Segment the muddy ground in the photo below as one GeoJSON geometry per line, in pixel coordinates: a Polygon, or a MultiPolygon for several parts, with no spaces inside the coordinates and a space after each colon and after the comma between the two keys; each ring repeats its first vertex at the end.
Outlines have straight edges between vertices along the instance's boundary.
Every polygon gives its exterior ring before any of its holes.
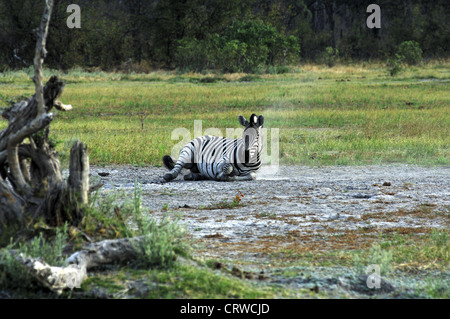
{"type": "MultiPolygon", "coordinates": [[[[295,288],[321,289],[341,297],[356,297],[377,295],[393,297],[416,296],[416,286],[422,282],[420,275],[384,282],[382,288],[377,290],[367,288],[365,279],[351,275],[349,269],[340,267],[310,267],[293,262],[292,252],[302,252],[351,250],[370,247],[379,237],[380,232],[418,233],[428,233],[430,228],[449,229],[450,185],[450,167],[425,167],[405,165],[387,165],[383,166],[357,166],[313,167],[283,166],[276,169],[263,168],[255,181],[246,182],[184,181],[182,175],[172,182],[164,184],[155,184],[150,182],[163,175],[165,168],[123,166],[91,167],[92,179],[103,182],[103,194],[120,190],[133,194],[136,180],[141,187],[143,204],[151,215],[159,218],[165,215],[181,216],[181,222],[185,224],[193,241],[196,258],[219,260],[218,266],[239,272],[250,279],[263,277],[269,282],[295,288]],[[291,256],[284,261],[283,254],[291,256]],[[280,275],[289,272],[289,276],[280,275]]],[[[437,273],[436,277],[448,282],[450,278],[448,273],[437,273]]]]}

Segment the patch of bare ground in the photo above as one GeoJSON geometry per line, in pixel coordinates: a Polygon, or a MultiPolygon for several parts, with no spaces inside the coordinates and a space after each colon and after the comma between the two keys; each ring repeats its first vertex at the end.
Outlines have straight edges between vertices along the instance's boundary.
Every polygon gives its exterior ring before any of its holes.
{"type": "Polygon", "coordinates": [[[147,207],[149,215],[159,218],[165,215],[176,217],[186,225],[196,258],[256,268],[255,273],[266,270],[271,267],[312,266],[318,269],[323,266],[352,266],[352,252],[366,250],[383,238],[404,235],[420,240],[434,230],[448,230],[450,225],[450,171],[448,167],[425,167],[405,165],[387,165],[382,166],[314,167],[284,166],[274,171],[263,169],[257,180],[246,182],[184,181],[181,176],[171,183],[155,184],[150,182],[164,173],[163,168],[122,166],[114,167],[91,167],[92,175],[104,183],[102,192],[107,193],[121,189],[132,194],[136,181],[142,190],[143,205],[147,207]]]}
{"type": "Polygon", "coordinates": [[[163,168],[122,166],[91,167],[92,176],[104,183],[103,192],[121,190],[132,193],[136,181],[141,188],[143,203],[151,214],[156,217],[169,214],[180,215],[181,223],[185,223],[193,239],[216,241],[216,246],[221,248],[208,251],[211,256],[226,257],[226,248],[239,243],[246,243],[246,252],[263,246],[267,250],[293,245],[303,246],[307,249],[355,249],[366,246],[381,233],[390,231],[424,233],[433,228],[448,229],[450,225],[450,176],[448,167],[426,167],[403,165],[389,165],[385,166],[313,167],[285,166],[272,171],[263,168],[256,181],[228,183],[209,181],[190,182],[182,180],[182,176],[172,183],[154,184],[149,182],[165,173],[163,168]]]}

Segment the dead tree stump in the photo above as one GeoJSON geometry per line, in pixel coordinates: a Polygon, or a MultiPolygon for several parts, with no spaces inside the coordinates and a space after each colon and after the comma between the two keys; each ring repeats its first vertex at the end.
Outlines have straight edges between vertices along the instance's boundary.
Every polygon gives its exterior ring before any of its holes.
{"type": "MultiPolygon", "coordinates": [[[[37,35],[37,41],[34,61],[35,71],[34,81],[36,94],[27,100],[18,102],[11,107],[3,110],[2,115],[8,121],[8,125],[0,134],[0,239],[4,238],[19,227],[23,227],[24,221],[43,217],[48,225],[61,226],[66,222],[76,226],[83,220],[83,211],[88,203],[89,185],[89,160],[86,146],[79,141],[75,142],[71,150],[69,168],[69,176],[67,180],[63,179],[59,161],[55,150],[49,140],[49,126],[54,117],[53,108],[62,111],[69,111],[72,106],[62,104],[58,99],[61,95],[65,84],[54,75],[43,87],[42,63],[46,54],[45,46],[54,0],[46,0],[40,28],[37,35]]],[[[9,251],[41,284],[55,292],[60,293],[64,290],[79,287],[87,275],[87,269],[107,263],[133,260],[139,254],[135,246],[144,239],[139,238],[110,240],[92,244],[85,249],[66,259],[69,265],[65,267],[54,267],[38,259],[29,257],[15,251],[9,251]]]]}
{"type": "Polygon", "coordinates": [[[69,175],[67,182],[60,182],[54,185],[47,193],[45,199],[42,204],[40,214],[44,215],[48,224],[54,226],[60,226],[67,222],[72,225],[78,225],[81,221],[83,217],[83,209],[88,204],[89,182],[89,160],[87,152],[87,148],[82,142],[76,141],[72,147],[70,156],[69,175]]]}
{"type": "Polygon", "coordinates": [[[83,208],[87,203],[87,196],[89,189],[89,164],[86,146],[77,141],[72,148],[70,162],[70,175],[67,182],[63,179],[57,154],[49,140],[49,126],[55,116],[52,110],[67,111],[72,109],[72,105],[65,105],[59,101],[65,85],[56,76],[52,76],[44,87],[42,67],[46,52],[45,46],[54,0],[46,0],[43,16],[37,34],[37,40],[34,60],[35,74],[33,80],[35,84],[35,95],[26,100],[21,101],[2,111],[2,117],[8,120],[8,125],[0,134],[0,236],[9,225],[22,223],[24,219],[44,217],[47,223],[54,226],[63,225],[66,221],[76,226],[83,218],[83,208]]]}

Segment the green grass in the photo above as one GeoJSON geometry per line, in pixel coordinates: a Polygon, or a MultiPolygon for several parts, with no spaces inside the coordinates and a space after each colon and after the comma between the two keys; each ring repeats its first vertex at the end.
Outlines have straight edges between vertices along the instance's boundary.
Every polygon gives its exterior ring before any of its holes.
{"type": "Polygon", "coordinates": [[[92,290],[101,291],[106,295],[112,297],[119,298],[124,294],[134,294],[138,290],[142,291],[137,298],[164,299],[253,299],[285,297],[303,294],[303,297],[310,295],[307,291],[293,291],[240,279],[226,274],[203,267],[184,265],[178,265],[168,270],[150,269],[145,270],[141,269],[135,270],[127,268],[123,268],[111,274],[98,273],[91,276],[82,284],[82,290],[88,294],[92,290]],[[140,284],[139,288],[130,288],[129,282],[136,282],[140,284]]]}
{"type": "Polygon", "coordinates": [[[15,250],[27,257],[38,258],[47,263],[53,266],[65,266],[65,259],[63,251],[68,239],[67,233],[68,229],[67,223],[62,227],[53,229],[47,228],[48,232],[44,236],[44,230],[40,231],[38,237],[37,235],[28,241],[14,241],[11,236],[10,244],[5,247],[0,246],[0,287],[5,288],[12,288],[27,294],[33,289],[34,283],[28,269],[25,268],[21,263],[17,261],[15,256],[11,252],[15,250]],[[49,234],[53,232],[55,234],[49,234]]]}
{"type": "MultiPolygon", "coordinates": [[[[425,234],[417,234],[417,230],[412,230],[403,229],[406,233],[400,233],[395,231],[391,232],[380,233],[378,240],[366,238],[363,244],[372,242],[368,248],[354,249],[341,249],[302,251],[283,249],[272,254],[274,259],[286,258],[286,261],[290,260],[292,264],[299,266],[328,267],[331,266],[354,267],[354,270],[360,273],[364,273],[367,266],[373,264],[381,265],[387,275],[394,270],[414,273],[423,270],[431,270],[445,272],[450,271],[450,247],[449,234],[448,230],[443,230],[431,229],[425,234]]],[[[329,241],[336,242],[336,236],[329,241]]],[[[361,237],[358,240],[362,241],[361,237]]]]}
{"type": "MultiPolygon", "coordinates": [[[[225,128],[238,128],[237,115],[248,116],[253,113],[264,114],[267,129],[276,128],[280,130],[280,163],[287,164],[316,165],[402,163],[429,165],[446,165],[450,163],[449,149],[450,141],[449,93],[450,68],[448,63],[431,63],[419,67],[409,68],[396,77],[389,76],[382,64],[343,66],[331,68],[309,65],[291,68],[291,73],[261,75],[256,78],[243,74],[210,75],[190,74],[177,75],[169,72],[158,72],[147,74],[88,73],[78,70],[60,75],[67,83],[62,99],[66,104],[73,104],[73,111],[58,114],[52,125],[52,132],[61,140],[80,139],[89,146],[90,160],[93,164],[127,163],[142,165],[161,165],[161,156],[171,153],[172,149],[182,138],[171,140],[172,131],[176,128],[187,128],[193,136],[194,120],[202,120],[203,131],[211,127],[219,128],[226,135],[225,128]],[[149,112],[142,129],[138,112],[149,112]]],[[[0,104],[7,105],[8,99],[25,94],[32,94],[34,90],[30,70],[0,74],[0,104]]],[[[45,76],[59,72],[46,69],[45,76]]],[[[0,129],[6,125],[5,121],[0,121],[0,129]]],[[[59,151],[64,152],[64,145],[60,144],[59,151]]]]}

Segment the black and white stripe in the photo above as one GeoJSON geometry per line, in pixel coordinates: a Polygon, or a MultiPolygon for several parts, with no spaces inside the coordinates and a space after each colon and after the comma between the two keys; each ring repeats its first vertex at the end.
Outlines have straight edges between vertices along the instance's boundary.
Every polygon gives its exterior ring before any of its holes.
{"type": "Polygon", "coordinates": [[[239,116],[239,123],[245,127],[242,138],[236,139],[231,139],[208,135],[196,138],[187,144],[181,149],[179,157],[176,162],[168,155],[164,156],[163,160],[164,164],[170,171],[164,175],[164,181],[170,181],[177,177],[180,172],[183,168],[191,170],[189,174],[183,177],[187,180],[197,180],[208,179],[222,181],[245,180],[251,180],[255,178],[255,173],[261,166],[261,156],[263,144],[261,131],[264,121],[263,115],[257,116],[253,113],[248,122],[244,117],[239,116]]]}

